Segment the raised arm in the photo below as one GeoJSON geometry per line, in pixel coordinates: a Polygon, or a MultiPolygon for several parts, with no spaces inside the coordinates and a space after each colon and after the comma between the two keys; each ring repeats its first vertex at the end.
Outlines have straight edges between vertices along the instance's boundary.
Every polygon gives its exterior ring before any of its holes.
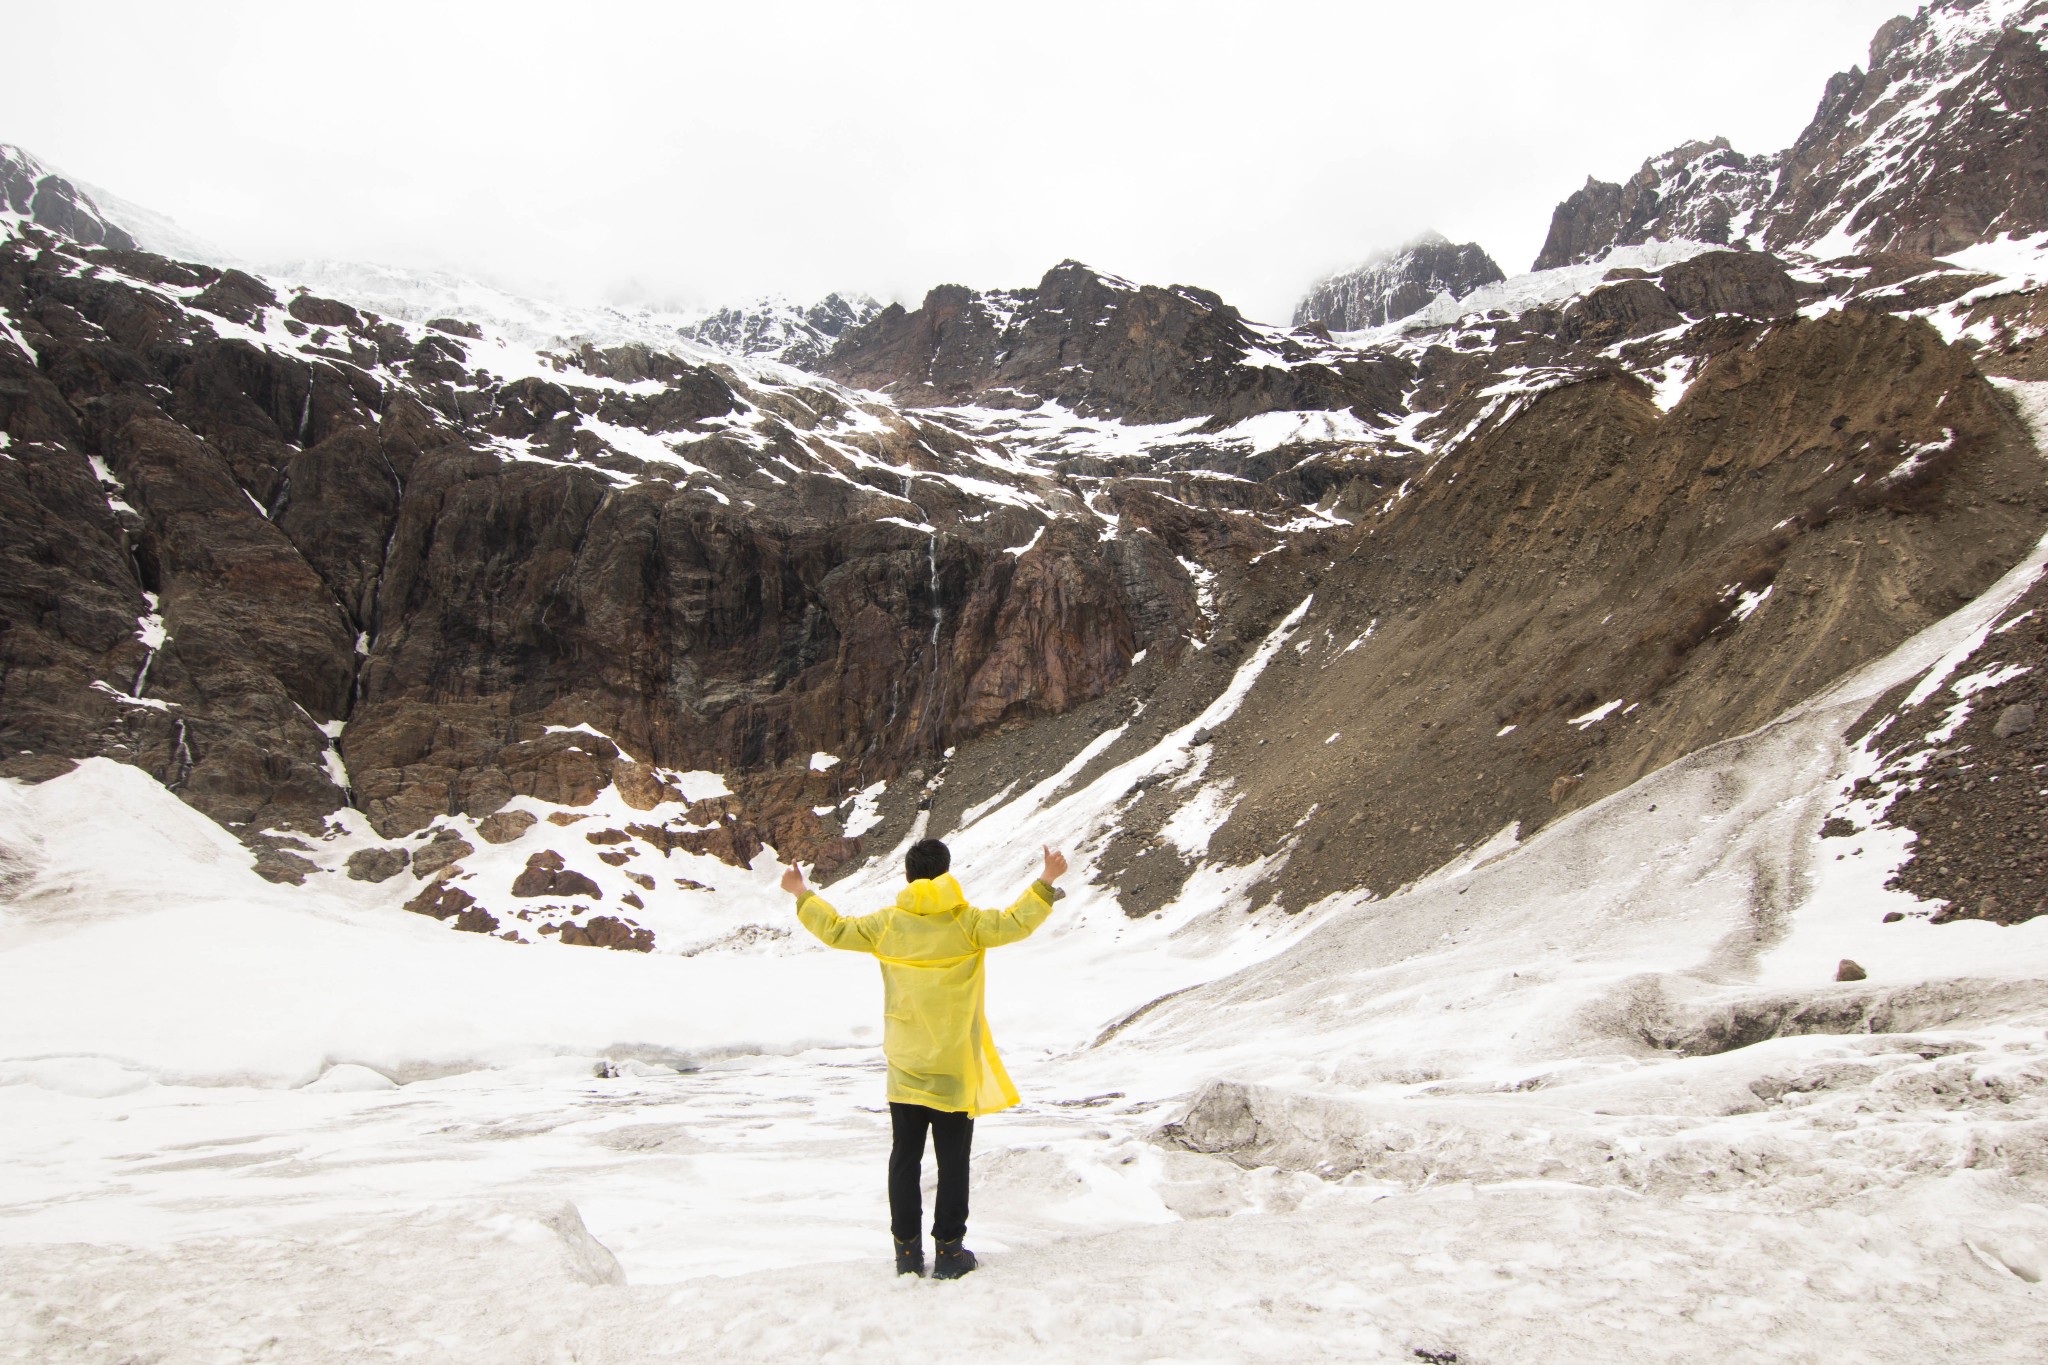
{"type": "Polygon", "coordinates": [[[1053,883],[1068,869],[1064,854],[1048,847],[1043,849],[1043,861],[1040,878],[1005,911],[970,909],[961,917],[970,939],[977,947],[984,948],[999,946],[1025,938],[1039,927],[1050,913],[1054,899],[1053,883]]]}
{"type": "Polygon", "coordinates": [[[782,889],[796,897],[796,912],[802,926],[829,947],[851,951],[874,952],[878,920],[876,916],[853,918],[844,917],[808,887],[800,870],[792,863],[785,870],[781,879],[782,889]]]}

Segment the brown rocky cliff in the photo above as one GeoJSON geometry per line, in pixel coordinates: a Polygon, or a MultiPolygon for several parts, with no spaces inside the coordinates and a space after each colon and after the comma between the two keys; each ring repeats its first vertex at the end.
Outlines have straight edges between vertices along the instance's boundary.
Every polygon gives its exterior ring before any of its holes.
{"type": "MultiPolygon", "coordinates": [[[[1237,718],[1214,736],[1214,772],[1230,776],[1244,799],[1210,844],[1211,859],[1238,865],[1291,847],[1285,875],[1270,888],[1290,907],[1357,885],[1386,894],[1517,820],[1525,835],[1555,815],[1614,791],[1678,756],[1754,727],[1982,591],[2038,538],[2048,507],[2031,439],[1966,358],[1918,321],[1854,312],[1772,329],[1712,360],[1676,408],[1661,415],[1635,380],[1614,377],[1555,389],[1446,460],[1434,478],[1384,508],[1360,508],[1365,533],[1315,580],[1315,606],[1237,718]]],[[[1103,871],[1166,898],[1179,886],[1154,830],[1181,798],[1149,792],[1127,810],[1103,871]]]]}
{"type": "Polygon", "coordinates": [[[0,301],[37,353],[0,344],[0,511],[8,520],[0,554],[0,772],[42,777],[89,753],[133,761],[234,829],[313,829],[351,802],[391,836],[454,812],[485,816],[516,794],[575,804],[649,766],[731,773],[738,796],[722,851],[742,859],[765,839],[829,863],[854,849],[813,810],[991,725],[1062,710],[1112,687],[1139,649],[1182,641],[1201,627],[1183,569],[1061,520],[1062,492],[1040,479],[990,505],[973,488],[951,470],[984,457],[974,443],[943,428],[862,417],[860,448],[808,439],[810,429],[852,419],[841,391],[737,390],[738,378],[639,348],[584,349],[554,382],[501,382],[465,366],[463,324],[412,332],[328,300],[280,297],[260,280],[123,251],[94,254],[34,235],[0,252],[0,301]],[[690,473],[609,447],[585,415],[687,448],[690,473]],[[845,760],[826,793],[774,777],[822,749],[845,760]],[[264,346],[216,338],[207,313],[303,339],[264,346]],[[741,438],[707,427],[744,411],[756,425],[741,438]],[[590,725],[614,740],[547,732],[590,725]],[[624,393],[589,379],[661,387],[624,393]]]}
{"type": "Polygon", "coordinates": [[[1352,371],[1309,346],[1311,340],[1253,327],[1213,293],[1185,286],[1135,286],[1068,260],[1048,271],[1036,288],[986,296],[953,284],[933,290],[915,313],[892,307],[846,337],[823,362],[822,372],[845,382],[881,390],[908,404],[980,403],[992,407],[1032,406],[1048,398],[1082,413],[1150,424],[1203,416],[1212,430],[1265,411],[1350,409],[1370,418],[1392,410],[1385,384],[1352,371]]]}

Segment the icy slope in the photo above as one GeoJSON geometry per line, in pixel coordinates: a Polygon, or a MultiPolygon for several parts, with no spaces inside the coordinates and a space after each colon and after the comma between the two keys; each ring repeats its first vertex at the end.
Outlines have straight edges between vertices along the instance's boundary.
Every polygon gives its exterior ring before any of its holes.
{"type": "MultiPolygon", "coordinates": [[[[1815,837],[1866,760],[1841,734],[1869,697],[1920,675],[1963,696],[1972,646],[2048,559],[2046,545],[1981,600],[1765,730],[1693,756],[1517,845],[1509,838],[1385,901],[1338,900],[1280,926],[1246,914],[1233,870],[1215,867],[1159,918],[1131,924],[1078,889],[1040,935],[991,959],[991,1020],[1028,1100],[980,1125],[974,1229],[987,1268],[959,1287],[889,1281],[881,1241],[879,1057],[861,1041],[876,1001],[870,963],[804,946],[693,958],[536,952],[257,882],[219,830],[129,769],[96,760],[51,783],[7,790],[0,1007],[0,1347],[31,1358],[310,1361],[430,1352],[436,1359],[634,1361],[663,1356],[936,1360],[971,1344],[992,1359],[1260,1359],[1663,1360],[2028,1360],[2047,1325],[2048,937],[2043,926],[1882,924],[1895,836],[1815,837]],[[1794,1025],[1744,1048],[1736,1016],[1794,1025]],[[178,1078],[265,1079],[271,1088],[163,1085],[178,1078]],[[1838,957],[1862,961],[1866,982],[1833,983],[1838,957]]],[[[991,808],[958,843],[968,885],[993,891],[1041,838],[1092,848],[1137,779],[1201,777],[1190,728],[1093,777],[1086,761],[991,808]]],[[[1309,602],[1276,625],[1202,723],[1220,723],[1291,642],[1309,602]]],[[[851,909],[887,892],[880,877],[833,888],[851,909]]],[[[761,914],[777,912],[765,861],[756,882],[761,914]]]]}

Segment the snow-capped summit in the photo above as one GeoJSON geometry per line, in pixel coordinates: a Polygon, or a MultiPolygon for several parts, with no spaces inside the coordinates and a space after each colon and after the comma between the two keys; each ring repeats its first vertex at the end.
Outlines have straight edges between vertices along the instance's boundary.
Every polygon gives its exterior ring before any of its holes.
{"type": "Polygon", "coordinates": [[[1445,293],[1457,299],[1480,287],[1504,279],[1502,270],[1477,243],[1454,244],[1432,229],[1393,250],[1377,254],[1358,265],[1331,275],[1312,288],[1296,307],[1292,321],[1296,327],[1318,322],[1333,331],[1351,331],[1380,326],[1418,311],[1445,293]]]}
{"type": "Polygon", "coordinates": [[[863,294],[844,295],[835,292],[807,305],[784,298],[769,297],[748,305],[724,307],[696,322],[679,329],[684,336],[701,344],[740,355],[762,356],[800,367],[813,367],[844,335],[872,318],[882,307],[877,301],[863,294]]]}
{"type": "Polygon", "coordinates": [[[26,217],[41,226],[86,245],[104,245],[131,250],[137,244],[128,233],[108,219],[86,193],[18,147],[0,143],[0,207],[26,217]]]}

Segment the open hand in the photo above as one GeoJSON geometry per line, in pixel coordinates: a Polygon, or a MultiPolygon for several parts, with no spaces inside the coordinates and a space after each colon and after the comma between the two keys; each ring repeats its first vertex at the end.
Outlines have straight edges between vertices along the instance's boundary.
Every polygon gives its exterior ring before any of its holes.
{"type": "Polygon", "coordinates": [[[1043,860],[1042,880],[1048,884],[1052,884],[1068,870],[1068,863],[1063,853],[1048,846],[1042,846],[1043,860]]]}
{"type": "Polygon", "coordinates": [[[780,881],[780,886],[786,893],[801,897],[809,890],[802,872],[792,863],[785,868],[780,881]]]}

